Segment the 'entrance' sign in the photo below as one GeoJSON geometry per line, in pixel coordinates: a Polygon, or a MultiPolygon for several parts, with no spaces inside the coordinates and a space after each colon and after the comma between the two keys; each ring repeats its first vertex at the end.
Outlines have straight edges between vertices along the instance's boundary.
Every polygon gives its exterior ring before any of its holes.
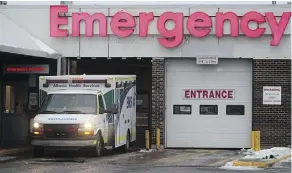
{"type": "MultiPolygon", "coordinates": [[[[241,17],[233,12],[216,12],[215,21],[213,24],[211,17],[207,14],[203,12],[193,12],[187,19],[186,26],[184,26],[184,15],[182,12],[175,12],[167,11],[158,17],[156,25],[157,30],[161,36],[158,39],[159,44],[167,48],[173,48],[178,46],[183,42],[184,36],[184,27],[185,27],[191,35],[198,38],[202,38],[208,36],[213,28],[215,29],[215,33],[218,38],[223,37],[224,33],[224,22],[229,20],[230,24],[231,37],[239,37],[240,30],[245,36],[252,38],[257,38],[263,35],[267,28],[261,26],[259,24],[268,23],[268,26],[272,33],[270,45],[273,46],[278,46],[289,22],[291,16],[291,12],[283,12],[278,22],[273,12],[266,12],[263,14],[256,11],[249,11],[241,17]],[[164,26],[168,20],[174,21],[174,29],[168,29],[164,26]],[[258,24],[257,29],[251,29],[249,26],[250,21],[258,24]]],[[[148,33],[149,25],[154,19],[154,12],[145,12],[141,11],[137,20],[129,13],[124,11],[120,11],[111,17],[110,26],[112,33],[117,36],[123,38],[131,36],[134,32],[138,24],[139,26],[137,30],[140,37],[147,37],[148,33]]],[[[81,21],[85,21],[85,36],[90,37],[94,36],[94,22],[99,21],[99,37],[107,37],[108,33],[108,18],[105,14],[98,12],[91,14],[87,12],[73,12],[71,20],[72,36],[75,37],[80,37],[80,25],[81,21]]],[[[68,6],[64,5],[55,5],[50,7],[50,37],[68,37],[69,33],[68,29],[60,29],[59,25],[69,25],[69,17],[60,17],[60,13],[68,13],[68,6]]]]}
{"type": "Polygon", "coordinates": [[[206,99],[213,100],[226,100],[235,99],[235,90],[233,89],[184,89],[183,91],[184,95],[184,99],[194,99],[201,100],[199,99],[206,100],[206,99]]]}

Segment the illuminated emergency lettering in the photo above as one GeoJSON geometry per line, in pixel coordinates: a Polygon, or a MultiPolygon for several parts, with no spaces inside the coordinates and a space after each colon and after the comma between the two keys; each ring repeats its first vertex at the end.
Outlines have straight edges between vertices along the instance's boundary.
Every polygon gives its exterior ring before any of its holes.
{"type": "Polygon", "coordinates": [[[184,99],[219,99],[234,99],[235,97],[235,91],[232,89],[185,89],[184,92],[184,99]]]}

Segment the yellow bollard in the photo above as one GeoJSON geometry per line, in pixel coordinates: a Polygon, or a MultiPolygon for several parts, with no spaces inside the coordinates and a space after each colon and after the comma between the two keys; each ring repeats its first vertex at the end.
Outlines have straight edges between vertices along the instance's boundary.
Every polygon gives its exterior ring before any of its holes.
{"type": "Polygon", "coordinates": [[[149,130],[146,130],[145,133],[145,138],[146,146],[146,150],[149,150],[150,148],[149,134],[149,130]]]}
{"type": "Polygon", "coordinates": [[[260,151],[260,131],[255,131],[255,150],[253,151],[260,151]]]}
{"type": "Polygon", "coordinates": [[[251,149],[254,150],[255,150],[255,131],[252,131],[251,134],[251,149]]]}
{"type": "Polygon", "coordinates": [[[156,131],[156,149],[160,149],[160,128],[157,128],[156,131]]]}
{"type": "Polygon", "coordinates": [[[260,151],[260,131],[252,131],[251,136],[251,146],[252,150],[256,151],[260,151]]]}

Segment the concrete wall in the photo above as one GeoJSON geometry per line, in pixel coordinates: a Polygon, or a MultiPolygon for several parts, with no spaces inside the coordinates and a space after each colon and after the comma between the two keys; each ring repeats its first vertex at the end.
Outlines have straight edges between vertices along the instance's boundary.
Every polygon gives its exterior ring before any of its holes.
{"type": "MultiPolygon", "coordinates": [[[[101,12],[108,16],[108,21],[118,11],[123,10],[135,16],[140,12],[154,12],[155,18],[149,26],[149,35],[145,38],[137,37],[137,28],[133,35],[127,38],[119,38],[112,34],[109,28],[109,37],[100,37],[96,36],[89,38],[83,37],[53,38],[50,37],[50,6],[29,6],[1,7],[0,12],[31,34],[66,57],[161,57],[193,57],[203,55],[213,55],[221,57],[230,58],[236,57],[251,58],[255,57],[258,58],[266,57],[281,58],[290,57],[291,53],[290,28],[290,21],[279,46],[270,47],[271,35],[271,31],[266,22],[263,26],[268,28],[262,37],[253,39],[247,37],[243,35],[236,38],[229,37],[230,31],[230,26],[228,22],[225,22],[224,32],[228,35],[218,39],[214,34],[214,28],[210,35],[204,38],[196,38],[190,35],[185,27],[185,38],[182,44],[176,48],[165,48],[160,45],[157,40],[159,36],[156,27],[156,23],[158,16],[167,11],[178,12],[183,12],[185,17],[184,24],[190,14],[197,11],[203,11],[212,17],[214,27],[214,17],[216,12],[224,12],[231,11],[240,16],[249,11],[253,10],[264,14],[264,12],[274,12],[275,15],[279,16],[284,12],[290,12],[292,8],[288,5],[255,5],[251,6],[243,5],[239,7],[233,5],[211,6],[206,5],[204,6],[182,7],[177,8],[169,6],[140,6],[128,8],[120,6],[114,6],[109,8],[103,7],[98,8],[94,6],[75,6],[69,7],[69,16],[74,12],[87,12],[91,14],[97,12],[101,12]]],[[[81,25],[81,34],[84,33],[85,27],[84,22],[81,25]]],[[[171,28],[174,25],[168,22],[167,27],[171,28]]],[[[69,17],[69,26],[71,26],[71,17],[69,17]]],[[[255,28],[255,24],[251,24],[250,27],[255,28]]],[[[71,33],[71,27],[69,27],[69,33],[71,33]]],[[[6,33],[9,34],[9,29],[6,33]]]]}

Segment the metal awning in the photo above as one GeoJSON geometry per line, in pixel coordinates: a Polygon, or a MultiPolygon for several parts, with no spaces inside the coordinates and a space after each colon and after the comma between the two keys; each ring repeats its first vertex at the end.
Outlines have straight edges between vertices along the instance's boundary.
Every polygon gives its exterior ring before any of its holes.
{"type": "Polygon", "coordinates": [[[1,25],[0,30],[0,52],[3,52],[12,53],[31,56],[48,58],[57,59],[61,57],[61,54],[60,54],[56,51],[48,46],[44,43],[32,35],[20,26],[14,22],[6,16],[0,12],[0,21],[1,25]]]}

